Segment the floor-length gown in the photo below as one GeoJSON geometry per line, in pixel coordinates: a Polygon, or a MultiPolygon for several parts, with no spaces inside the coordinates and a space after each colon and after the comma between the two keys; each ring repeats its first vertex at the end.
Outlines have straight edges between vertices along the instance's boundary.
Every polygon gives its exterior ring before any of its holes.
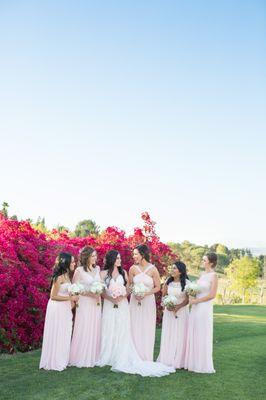
{"type": "MultiPolygon", "coordinates": [[[[130,316],[128,300],[126,298],[118,303],[118,308],[114,308],[114,304],[110,301],[106,299],[104,301],[102,321],[101,352],[97,365],[101,367],[107,365],[111,366],[111,371],[122,372],[132,374],[139,374],[143,376],[160,377],[176,371],[175,369],[157,362],[142,361],[137,352],[133,343],[130,326],[130,316]]],[[[119,274],[115,281],[113,278],[111,280],[123,286],[123,277],[119,274]]]]}
{"type": "MultiPolygon", "coordinates": [[[[41,369],[62,371],[67,367],[69,359],[70,348],[72,329],[72,320],[71,301],[58,301],[49,299],[47,306],[44,329],[42,350],[39,368],[41,369]]],[[[68,289],[69,283],[61,283],[58,294],[60,296],[68,296],[68,289]]]]}
{"type": "MultiPolygon", "coordinates": [[[[194,372],[203,373],[215,373],[212,356],[213,348],[213,300],[202,302],[192,306],[189,318],[189,324],[187,348],[186,361],[186,369],[194,372]]],[[[198,281],[201,291],[197,294],[197,298],[205,297],[209,294],[212,282],[215,272],[208,273],[203,272],[198,281]]]]}
{"type": "MultiPolygon", "coordinates": [[[[71,346],[69,365],[79,367],[93,367],[95,364],[99,356],[100,347],[101,325],[101,306],[99,302],[97,306],[97,300],[91,297],[80,295],[79,300],[79,305],[76,309],[75,321],[71,346]]],[[[100,267],[96,266],[92,272],[86,272],[82,266],[76,269],[73,279],[74,283],[80,283],[88,288],[93,282],[101,280],[100,275],[100,267]]]]}
{"type": "MultiPolygon", "coordinates": [[[[163,313],[162,330],[161,338],[160,353],[157,360],[167,365],[173,366],[175,368],[179,369],[184,368],[185,364],[186,347],[187,339],[188,323],[189,311],[188,306],[184,306],[175,314],[171,311],[169,311],[165,308],[163,313]]],[[[169,295],[176,296],[179,305],[187,298],[185,293],[182,289],[180,282],[176,282],[172,281],[167,286],[167,294],[169,295]]]]}
{"type": "MultiPolygon", "coordinates": [[[[153,357],[155,340],[156,320],[156,303],[154,294],[146,296],[141,300],[141,306],[132,293],[130,300],[131,328],[133,340],[137,351],[142,360],[148,361],[152,361],[153,357]]],[[[139,273],[133,277],[133,284],[141,282],[151,290],[154,286],[153,278],[146,273],[155,266],[149,264],[143,272],[141,270],[137,264],[136,267],[138,269],[139,273]]]]}

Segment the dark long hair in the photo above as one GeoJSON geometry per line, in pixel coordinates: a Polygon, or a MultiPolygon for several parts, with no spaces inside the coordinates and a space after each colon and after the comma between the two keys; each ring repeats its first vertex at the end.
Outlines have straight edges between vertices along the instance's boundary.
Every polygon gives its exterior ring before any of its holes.
{"type": "Polygon", "coordinates": [[[73,256],[70,253],[62,252],[57,256],[56,261],[53,270],[51,285],[56,281],[58,277],[67,273],[69,276],[70,274],[70,267],[72,259],[73,256]]]}
{"type": "MultiPolygon", "coordinates": [[[[185,287],[186,283],[186,280],[188,280],[187,272],[185,263],[181,262],[182,261],[178,261],[173,264],[178,268],[178,269],[180,273],[180,282],[182,290],[183,292],[185,287]]],[[[174,277],[171,276],[167,279],[166,284],[168,285],[172,282],[174,281],[174,277]]]]}
{"type": "MultiPolygon", "coordinates": [[[[108,270],[105,280],[108,287],[112,278],[112,274],[114,270],[114,265],[119,254],[120,253],[116,250],[111,250],[106,253],[105,257],[104,270],[108,270]]],[[[124,281],[124,285],[128,284],[127,283],[124,270],[121,265],[119,268],[118,266],[118,271],[122,276],[124,281]]]]}
{"type": "Polygon", "coordinates": [[[95,250],[94,248],[89,246],[85,246],[80,250],[79,257],[79,262],[80,264],[87,273],[88,271],[88,266],[90,259],[90,258],[95,250]]]}
{"type": "Polygon", "coordinates": [[[148,262],[150,262],[150,251],[149,247],[145,244],[140,244],[135,247],[135,249],[137,249],[142,257],[148,262]]]}

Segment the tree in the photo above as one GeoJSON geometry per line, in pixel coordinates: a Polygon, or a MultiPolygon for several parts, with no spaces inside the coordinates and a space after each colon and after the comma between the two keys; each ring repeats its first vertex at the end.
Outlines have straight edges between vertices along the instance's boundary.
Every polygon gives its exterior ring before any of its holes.
{"type": "Polygon", "coordinates": [[[37,223],[32,224],[34,228],[43,233],[47,233],[48,231],[48,230],[45,223],[45,218],[42,218],[39,216],[36,222],[37,223]]]}
{"type": "Polygon", "coordinates": [[[225,272],[229,279],[230,283],[230,287],[237,292],[242,294],[242,302],[245,303],[246,299],[246,294],[247,290],[256,287],[260,271],[258,259],[246,256],[242,258],[234,260],[225,270],[225,272]]]}
{"type": "Polygon", "coordinates": [[[3,202],[2,204],[2,208],[0,212],[1,212],[3,216],[7,218],[8,216],[8,212],[9,204],[7,202],[3,202]]]}
{"type": "Polygon", "coordinates": [[[229,255],[227,254],[229,254],[229,250],[228,249],[225,245],[219,244],[216,247],[216,253],[221,254],[229,255]]]}
{"type": "Polygon", "coordinates": [[[95,221],[88,219],[80,221],[78,224],[77,224],[75,229],[74,234],[76,237],[86,237],[90,235],[98,235],[100,231],[100,227],[97,225],[95,221]]]}
{"type": "Polygon", "coordinates": [[[61,225],[58,224],[56,228],[57,231],[60,232],[69,232],[69,228],[65,227],[67,226],[61,225]]]}

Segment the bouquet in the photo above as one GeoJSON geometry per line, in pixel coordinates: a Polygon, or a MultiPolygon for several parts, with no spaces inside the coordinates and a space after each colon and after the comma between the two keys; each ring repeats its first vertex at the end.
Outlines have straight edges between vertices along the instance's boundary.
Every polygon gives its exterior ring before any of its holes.
{"type": "MultiPolygon", "coordinates": [[[[125,296],[127,294],[126,289],[124,285],[120,285],[116,283],[111,283],[108,289],[109,293],[110,291],[110,296],[115,299],[121,296],[125,296]]],[[[114,304],[113,308],[118,308],[118,304],[114,304]]]]}
{"type": "MultiPolygon", "coordinates": [[[[82,293],[84,293],[85,289],[84,285],[83,285],[79,283],[73,283],[68,286],[68,293],[71,295],[78,295],[82,293]]],[[[76,302],[76,307],[79,307],[78,302],[76,302]]]]}
{"type": "MultiPolygon", "coordinates": [[[[131,290],[132,294],[133,294],[137,297],[144,297],[144,296],[149,290],[149,288],[141,282],[134,284],[131,286],[131,290]]],[[[138,305],[141,306],[141,301],[138,301],[138,305]]]]}
{"type": "MultiPolygon", "coordinates": [[[[169,311],[173,311],[176,305],[178,305],[178,302],[176,296],[172,295],[166,295],[168,296],[164,296],[162,300],[162,305],[168,309],[169,311]]],[[[175,317],[176,318],[177,318],[176,314],[175,317]]]]}
{"type": "Polygon", "coordinates": [[[187,294],[188,295],[193,297],[197,297],[195,296],[200,292],[200,288],[198,284],[196,283],[198,282],[188,282],[185,287],[185,289],[184,289],[187,294]]]}
{"type": "MultiPolygon", "coordinates": [[[[89,292],[90,292],[97,295],[101,295],[105,289],[106,287],[106,285],[102,282],[98,281],[94,281],[89,287],[89,292]]],[[[100,304],[100,302],[97,302],[98,307],[100,304]]]]}

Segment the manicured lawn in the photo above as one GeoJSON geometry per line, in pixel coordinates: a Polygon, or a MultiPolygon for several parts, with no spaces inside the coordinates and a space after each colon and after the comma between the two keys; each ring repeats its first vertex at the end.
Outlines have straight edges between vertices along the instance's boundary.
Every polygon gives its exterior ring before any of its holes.
{"type": "MultiPolygon", "coordinates": [[[[195,374],[185,371],[178,371],[170,376],[159,378],[141,378],[143,377],[110,372],[108,368],[81,369],[70,368],[63,372],[39,371],[38,366],[40,354],[39,350],[24,354],[18,354],[13,356],[5,355],[0,356],[0,399],[24,400],[28,399],[41,400],[122,400],[126,399],[143,400],[153,399],[168,400],[210,400],[222,399],[231,400],[261,400],[266,399],[266,306],[215,306],[214,362],[217,373],[212,375],[195,374]]],[[[158,329],[156,345],[156,355],[158,354],[160,334],[158,329]]]]}

